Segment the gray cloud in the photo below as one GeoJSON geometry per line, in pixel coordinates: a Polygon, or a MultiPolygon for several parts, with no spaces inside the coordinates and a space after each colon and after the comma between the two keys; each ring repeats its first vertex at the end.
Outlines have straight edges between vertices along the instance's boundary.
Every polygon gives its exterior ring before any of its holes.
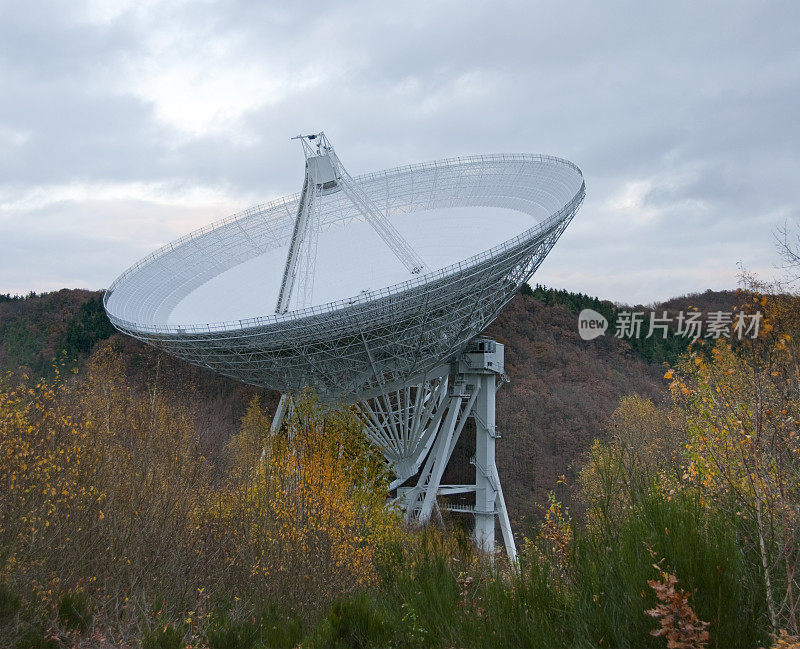
{"type": "Polygon", "coordinates": [[[0,4],[0,284],[0,291],[59,288],[63,285],[104,286],[130,261],[153,246],[252,202],[296,191],[302,174],[300,153],[288,136],[324,127],[353,173],[426,159],[494,151],[542,151],[573,159],[584,171],[589,192],[583,209],[538,273],[537,280],[620,300],[646,302],[682,292],[734,286],[738,262],[769,275],[776,260],[772,228],[798,213],[796,182],[800,168],[800,6],[793,2],[572,3],[486,2],[412,2],[393,9],[374,3],[149,2],[0,4]]]}

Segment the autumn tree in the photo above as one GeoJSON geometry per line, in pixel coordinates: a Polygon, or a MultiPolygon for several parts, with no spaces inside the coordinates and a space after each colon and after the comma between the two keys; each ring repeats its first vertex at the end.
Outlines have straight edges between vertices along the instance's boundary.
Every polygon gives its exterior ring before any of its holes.
{"type": "Polygon", "coordinates": [[[798,631],[798,561],[800,557],[800,375],[798,371],[797,326],[798,300],[788,295],[765,296],[747,293],[744,298],[763,312],[764,322],[761,334],[756,340],[718,342],[709,353],[699,348],[677,365],[676,373],[668,372],[673,396],[683,413],[688,445],[687,479],[702,490],[710,506],[731,508],[737,515],[753,523],[755,548],[761,563],[771,624],[775,633],[784,628],[796,635],[798,631]]]}
{"type": "Polygon", "coordinates": [[[11,583],[42,608],[42,615],[61,595],[78,589],[90,595],[101,616],[124,617],[151,607],[156,593],[173,607],[184,608],[193,603],[198,585],[209,578],[209,568],[218,574],[211,550],[201,547],[202,507],[209,483],[208,467],[199,451],[191,417],[162,397],[155,380],[146,394],[136,393],[128,387],[119,357],[111,347],[105,347],[94,354],[83,374],[64,374],[56,367],[55,378],[30,385],[0,386],[0,581],[11,583]]]}
{"type": "Polygon", "coordinates": [[[590,526],[614,527],[623,519],[636,494],[646,491],[657,484],[666,492],[675,489],[680,480],[682,460],[682,443],[681,432],[674,412],[667,408],[657,406],[650,400],[635,395],[622,398],[619,405],[610,418],[608,428],[611,438],[605,443],[595,440],[588,454],[587,460],[579,474],[580,496],[590,526]]]}
{"type": "Polygon", "coordinates": [[[218,531],[229,539],[230,563],[234,569],[244,571],[272,590],[290,593],[298,606],[307,608],[358,587],[369,586],[375,582],[375,556],[380,547],[399,531],[398,518],[386,505],[389,473],[382,455],[367,439],[360,421],[350,408],[321,404],[312,393],[305,393],[294,399],[293,413],[279,432],[270,431],[270,421],[257,401],[252,402],[243,420],[241,431],[232,441],[229,447],[234,465],[227,493],[217,499],[212,510],[219,518],[218,531]]]}

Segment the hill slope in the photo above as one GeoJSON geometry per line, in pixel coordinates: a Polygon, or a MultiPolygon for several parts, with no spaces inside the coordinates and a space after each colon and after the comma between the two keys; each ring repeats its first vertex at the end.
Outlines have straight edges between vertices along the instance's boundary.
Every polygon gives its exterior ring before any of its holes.
{"type": "MultiPolygon", "coordinates": [[[[675,353],[674,345],[658,348],[635,346],[610,334],[588,342],[579,339],[576,312],[587,305],[614,314],[617,307],[590,297],[538,288],[516,296],[486,333],[506,345],[506,368],[511,381],[498,392],[498,425],[503,436],[498,445],[498,465],[512,519],[520,532],[538,512],[537,503],[543,503],[561,474],[569,474],[596,437],[603,437],[607,419],[622,397],[633,393],[658,401],[666,398],[662,364],[654,362],[675,353]]],[[[113,331],[103,313],[99,292],[67,290],[21,299],[0,298],[0,372],[22,370],[35,376],[46,374],[54,357],[79,364],[106,338],[123,353],[131,387],[143,394],[155,387],[192,412],[206,453],[213,460],[221,460],[223,443],[236,431],[249,401],[257,395],[272,409],[278,396],[266,390],[258,390],[185,363],[113,331]]],[[[663,307],[675,310],[692,304],[703,306],[731,304],[735,298],[733,293],[709,293],[673,299],[663,307]]],[[[449,478],[467,477],[470,468],[468,459],[472,452],[468,431],[449,471],[449,478]]]]}
{"type": "Polygon", "coordinates": [[[204,454],[213,461],[221,458],[223,445],[238,428],[247,406],[255,395],[272,409],[277,402],[277,397],[269,391],[251,387],[188,364],[116,331],[111,325],[103,310],[100,292],[63,289],[57,292],[21,299],[0,301],[0,376],[6,372],[25,373],[37,378],[52,373],[53,362],[62,363],[69,367],[80,366],[99,344],[107,340],[122,353],[131,389],[143,394],[154,387],[168,396],[169,401],[181,406],[194,415],[195,427],[200,432],[204,454]]]}
{"type": "Polygon", "coordinates": [[[535,503],[545,503],[547,492],[555,487],[559,474],[570,474],[573,463],[579,462],[595,437],[603,437],[607,420],[623,396],[635,394],[658,401],[666,397],[662,366],[649,364],[624,341],[610,336],[584,342],[578,335],[576,315],[561,305],[548,306],[529,296],[518,295],[486,332],[506,345],[506,369],[511,381],[498,392],[498,425],[503,436],[498,445],[498,465],[510,514],[518,520],[536,513],[535,503]]]}

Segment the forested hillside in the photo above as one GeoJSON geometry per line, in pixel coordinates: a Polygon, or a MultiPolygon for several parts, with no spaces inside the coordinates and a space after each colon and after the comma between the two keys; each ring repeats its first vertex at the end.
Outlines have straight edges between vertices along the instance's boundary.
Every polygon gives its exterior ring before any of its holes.
{"type": "Polygon", "coordinates": [[[498,392],[497,413],[502,438],[498,445],[498,465],[510,511],[514,518],[539,517],[539,506],[545,503],[547,493],[557,482],[560,475],[572,473],[596,437],[604,438],[608,418],[617,406],[621,397],[634,394],[660,402],[667,396],[663,367],[647,363],[627,342],[608,335],[587,342],[578,336],[577,315],[561,304],[545,304],[530,296],[518,295],[486,333],[506,345],[506,369],[510,382],[498,392]]]}
{"type": "Polygon", "coordinates": [[[193,414],[204,453],[210,458],[217,458],[225,442],[237,431],[247,405],[254,395],[261,395],[267,405],[273,405],[273,395],[185,363],[117,332],[109,322],[102,307],[102,293],[63,289],[56,292],[16,299],[0,296],[0,372],[26,373],[35,378],[52,375],[55,367],[80,370],[99,344],[109,339],[125,364],[125,372],[131,387],[142,394],[155,388],[171,401],[193,414]]]}
{"type": "MultiPolygon", "coordinates": [[[[500,470],[512,519],[519,528],[540,517],[540,506],[561,474],[570,474],[595,437],[604,437],[607,420],[623,396],[635,394],[660,402],[667,396],[661,361],[674,361],[685,346],[685,339],[674,336],[636,341],[621,340],[613,336],[613,324],[621,307],[586,295],[526,285],[486,333],[506,345],[506,364],[510,382],[498,394],[498,422],[503,436],[498,447],[500,470]],[[607,335],[592,341],[581,341],[577,329],[577,312],[590,307],[605,315],[612,324],[607,335]]],[[[103,312],[101,292],[66,290],[21,298],[0,297],[0,370],[43,376],[52,371],[53,362],[80,368],[99,343],[107,339],[120,351],[131,387],[142,393],[154,387],[193,414],[204,451],[209,458],[218,458],[223,445],[236,431],[250,399],[259,393],[269,409],[278,396],[196,368],[114,331],[103,312]]],[[[704,308],[733,302],[735,293],[708,293],[672,300],[663,307],[675,310],[695,305],[704,308]]],[[[456,456],[448,478],[466,477],[471,449],[467,435],[456,456]]]]}
{"type": "MultiPolygon", "coordinates": [[[[586,296],[537,287],[515,297],[487,333],[505,344],[509,382],[498,395],[499,466],[520,552],[515,564],[477,552],[457,514],[423,528],[403,524],[398,512],[385,506],[389,477],[381,452],[369,443],[352,408],[321,406],[309,392],[298,396],[295,412],[276,434],[269,428],[276,397],[185,364],[109,329],[98,293],[71,291],[0,301],[0,357],[8,374],[0,378],[0,645],[17,649],[108,646],[153,649],[464,647],[716,647],[795,647],[797,642],[800,443],[798,298],[785,293],[748,292],[686,296],[654,310],[725,309],[732,300],[765,317],[760,337],[698,341],[666,366],[647,360],[674,354],[681,341],[676,332],[642,346],[610,333],[587,342],[578,335],[576,312],[588,307],[608,314],[609,322],[627,309],[586,296]]],[[[446,480],[469,479],[470,436],[468,427],[446,480]]]]}
{"type": "Polygon", "coordinates": [[[103,310],[100,293],[77,289],[63,289],[56,292],[39,295],[32,293],[24,297],[0,295],[0,368],[6,371],[27,372],[39,377],[49,372],[55,359],[67,359],[84,358],[100,340],[108,338],[114,331],[103,310]]]}

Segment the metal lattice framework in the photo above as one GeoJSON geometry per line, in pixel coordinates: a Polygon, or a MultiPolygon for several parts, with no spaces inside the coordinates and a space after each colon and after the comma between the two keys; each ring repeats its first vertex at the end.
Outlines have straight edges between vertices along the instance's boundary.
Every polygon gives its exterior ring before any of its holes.
{"type": "MultiPolygon", "coordinates": [[[[291,237],[300,199],[299,194],[256,206],[168,244],[124,272],[105,293],[104,303],[111,321],[119,330],[194,363],[250,384],[271,388],[287,393],[312,385],[324,400],[339,398],[349,400],[409,384],[432,372],[483,330],[541,263],[580,206],[585,192],[581,171],[569,161],[543,155],[490,155],[441,160],[354,177],[353,182],[392,218],[417,210],[481,206],[511,208],[542,219],[538,224],[506,242],[460,262],[383,289],[363,293],[348,299],[256,318],[214,323],[166,324],[169,313],[187,295],[210,278],[273,248],[287,245],[291,237]]],[[[321,229],[364,217],[344,191],[318,198],[318,216],[321,229]]]]}
{"type": "Polygon", "coordinates": [[[490,155],[441,160],[351,178],[323,133],[300,137],[306,156],[306,172],[301,193],[257,206],[166,245],[124,272],[105,293],[104,304],[112,323],[120,330],[193,363],[251,384],[283,392],[273,426],[277,426],[291,407],[290,394],[310,385],[324,401],[341,400],[355,403],[371,441],[381,448],[396,476],[391,486],[407,519],[425,523],[436,509],[439,496],[474,493],[475,505],[451,504],[449,509],[475,515],[475,539],[480,547],[493,552],[495,519],[499,520],[507,552],[513,561],[516,551],[495,460],[495,392],[504,383],[503,346],[487,339],[474,340],[537,269],[582,204],[586,190],[580,170],[568,161],[544,155],[490,155]],[[539,223],[497,246],[433,272],[392,223],[411,212],[462,207],[508,208],[533,216],[539,223]],[[409,280],[377,291],[365,291],[349,299],[311,307],[319,231],[357,220],[368,222],[409,273],[409,280]],[[206,282],[247,261],[285,246],[288,250],[274,315],[224,322],[169,325],[170,314],[181,301],[206,282]],[[441,485],[442,475],[469,417],[476,422],[475,484],[441,485]],[[415,484],[402,486],[418,474],[415,484]]]}

